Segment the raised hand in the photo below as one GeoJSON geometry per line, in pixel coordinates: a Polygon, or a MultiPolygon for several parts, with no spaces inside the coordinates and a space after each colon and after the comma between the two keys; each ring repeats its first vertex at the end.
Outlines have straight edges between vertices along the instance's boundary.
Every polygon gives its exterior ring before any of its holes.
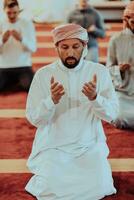
{"type": "Polygon", "coordinates": [[[87,30],[89,32],[94,32],[96,30],[96,26],[95,25],[91,25],[87,30]]]}
{"type": "Polygon", "coordinates": [[[120,63],[119,66],[121,72],[125,72],[126,70],[130,69],[131,65],[127,63],[120,63]]]}
{"type": "Polygon", "coordinates": [[[51,96],[54,103],[54,104],[58,104],[60,100],[65,93],[64,88],[59,82],[55,82],[54,77],[52,77],[51,80],[51,96]]]}
{"type": "Polygon", "coordinates": [[[6,43],[11,35],[10,31],[9,30],[7,31],[3,34],[3,38],[2,39],[3,43],[6,43]]]}
{"type": "Polygon", "coordinates": [[[11,33],[14,38],[18,41],[22,41],[22,38],[20,33],[15,30],[12,30],[11,33]]]}
{"type": "Polygon", "coordinates": [[[96,73],[93,77],[92,81],[89,82],[84,84],[82,91],[82,92],[86,97],[87,95],[87,98],[91,101],[96,99],[97,95],[96,88],[97,82],[97,78],[96,73]]]}

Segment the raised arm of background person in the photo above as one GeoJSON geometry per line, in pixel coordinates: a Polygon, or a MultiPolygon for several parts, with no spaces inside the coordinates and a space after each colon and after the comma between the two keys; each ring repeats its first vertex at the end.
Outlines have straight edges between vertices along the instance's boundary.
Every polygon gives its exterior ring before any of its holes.
{"type": "MultiPolygon", "coordinates": [[[[118,61],[117,60],[117,55],[118,53],[116,47],[116,36],[113,36],[110,40],[108,48],[107,59],[107,64],[106,64],[109,69],[111,77],[112,77],[113,85],[114,83],[115,89],[120,83],[121,81],[122,83],[121,73],[118,61]]],[[[122,49],[121,50],[122,52],[122,49]]]]}
{"type": "Polygon", "coordinates": [[[92,32],[90,32],[90,34],[97,38],[100,37],[101,38],[105,37],[105,33],[104,22],[100,14],[95,10],[94,9],[95,17],[95,24],[94,24],[96,27],[94,31],[92,32]]]}
{"type": "Polygon", "coordinates": [[[33,25],[32,21],[28,20],[25,20],[23,19],[21,37],[22,35],[22,40],[21,42],[24,48],[24,50],[32,52],[35,52],[37,48],[36,35],[34,24],[33,25]]]}
{"type": "Polygon", "coordinates": [[[0,21],[0,53],[1,53],[3,45],[4,45],[3,40],[2,27],[2,23],[0,21]]]}
{"type": "Polygon", "coordinates": [[[75,14],[76,16],[76,11],[71,11],[67,17],[66,22],[69,23],[75,23],[74,18],[75,14]]]}
{"type": "Polygon", "coordinates": [[[51,118],[52,118],[55,112],[56,105],[54,103],[51,97],[50,87],[47,87],[47,85],[49,84],[45,82],[45,77],[43,77],[40,75],[40,69],[35,75],[31,84],[31,86],[28,95],[26,107],[26,116],[30,123],[37,127],[47,124],[51,118]],[[42,87],[40,80],[42,78],[43,78],[44,82],[44,83],[46,86],[46,87],[42,87]]]}

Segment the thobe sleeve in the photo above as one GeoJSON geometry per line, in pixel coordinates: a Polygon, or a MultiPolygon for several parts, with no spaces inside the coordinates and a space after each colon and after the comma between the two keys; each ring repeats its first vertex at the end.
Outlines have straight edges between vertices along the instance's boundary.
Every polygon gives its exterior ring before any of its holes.
{"type": "Polygon", "coordinates": [[[32,53],[36,51],[37,47],[36,38],[35,28],[33,23],[31,21],[27,21],[23,24],[24,28],[23,26],[22,36],[22,40],[21,42],[24,48],[24,50],[32,52],[32,53]]]}
{"type": "Polygon", "coordinates": [[[68,16],[66,20],[68,23],[74,23],[75,21],[75,13],[72,11],[68,16]]]}
{"type": "Polygon", "coordinates": [[[3,42],[2,29],[2,25],[0,23],[0,52],[3,46],[3,42]]]}
{"type": "Polygon", "coordinates": [[[107,69],[105,73],[102,74],[104,75],[103,78],[99,84],[99,80],[98,82],[98,89],[97,98],[93,101],[91,101],[92,108],[94,115],[95,115],[102,120],[109,122],[111,122],[115,120],[118,114],[119,110],[119,106],[117,97],[114,89],[110,75],[108,70],[107,69]]]}
{"type": "Polygon", "coordinates": [[[39,78],[36,73],[32,82],[30,89],[28,94],[26,108],[26,116],[30,123],[37,127],[41,126],[42,125],[48,124],[49,122],[52,118],[55,112],[55,107],[56,107],[51,98],[50,91],[49,93],[49,88],[47,88],[47,85],[45,89],[44,89],[41,87],[40,78],[39,78]]]}
{"type": "Polygon", "coordinates": [[[98,37],[99,37],[103,38],[105,35],[104,22],[102,18],[97,11],[96,13],[95,11],[96,17],[96,25],[95,23],[96,27],[95,31],[88,33],[91,35],[92,35],[97,38],[98,37]]]}
{"type": "Polygon", "coordinates": [[[112,78],[113,83],[116,89],[117,86],[117,88],[121,85],[122,81],[121,73],[119,68],[117,58],[116,45],[114,37],[112,38],[111,39],[109,43],[108,51],[107,60],[107,67],[109,67],[110,74],[112,78]]]}

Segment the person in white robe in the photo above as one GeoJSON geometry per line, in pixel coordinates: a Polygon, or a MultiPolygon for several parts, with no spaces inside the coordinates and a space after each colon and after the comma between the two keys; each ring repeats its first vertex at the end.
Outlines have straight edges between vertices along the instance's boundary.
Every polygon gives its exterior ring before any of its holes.
{"type": "Polygon", "coordinates": [[[5,0],[3,6],[6,18],[3,18],[1,22],[0,23],[0,92],[11,91],[28,91],[33,77],[34,73],[32,69],[32,53],[36,52],[37,47],[36,40],[36,34],[34,25],[31,20],[27,20],[20,17],[20,8],[19,4],[17,0],[5,0]]]}
{"type": "Polygon", "coordinates": [[[116,190],[114,186],[110,166],[107,157],[110,153],[106,143],[106,139],[102,125],[101,119],[110,123],[116,118],[118,111],[118,102],[108,69],[103,65],[91,62],[84,59],[87,52],[87,44],[88,38],[87,31],[79,25],[73,24],[66,24],[57,27],[53,30],[54,42],[59,55],[59,59],[53,63],[38,70],[35,75],[29,91],[26,108],[26,116],[30,123],[37,127],[37,130],[33,144],[32,151],[28,160],[27,165],[31,172],[34,174],[26,186],[26,190],[40,200],[98,200],[108,195],[115,194],[116,190]]]}
{"type": "Polygon", "coordinates": [[[113,82],[116,92],[118,96],[120,109],[119,114],[117,118],[114,123],[114,124],[117,128],[128,129],[134,129],[134,114],[133,110],[134,104],[134,54],[133,56],[134,48],[134,1],[130,2],[132,3],[129,3],[124,12],[124,29],[120,32],[113,36],[110,41],[108,50],[107,65],[109,67],[113,82]]]}

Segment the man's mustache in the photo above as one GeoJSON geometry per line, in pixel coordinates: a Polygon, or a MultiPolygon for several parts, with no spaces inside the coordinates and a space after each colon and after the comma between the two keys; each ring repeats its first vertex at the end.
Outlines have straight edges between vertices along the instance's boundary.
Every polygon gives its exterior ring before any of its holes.
{"type": "Polygon", "coordinates": [[[130,23],[134,25],[134,20],[130,20],[130,23]]]}
{"type": "Polygon", "coordinates": [[[68,57],[64,60],[66,61],[72,59],[74,59],[76,61],[78,60],[74,57],[68,57]]]}

